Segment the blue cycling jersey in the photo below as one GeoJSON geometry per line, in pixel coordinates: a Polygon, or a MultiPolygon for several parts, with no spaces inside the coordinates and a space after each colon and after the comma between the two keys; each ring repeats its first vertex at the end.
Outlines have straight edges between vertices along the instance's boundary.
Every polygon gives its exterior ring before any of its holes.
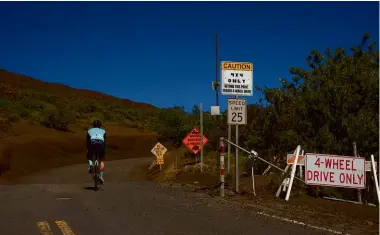
{"type": "Polygon", "coordinates": [[[99,140],[104,142],[105,140],[105,130],[100,128],[92,128],[88,130],[88,134],[90,138],[90,140],[99,140]]]}

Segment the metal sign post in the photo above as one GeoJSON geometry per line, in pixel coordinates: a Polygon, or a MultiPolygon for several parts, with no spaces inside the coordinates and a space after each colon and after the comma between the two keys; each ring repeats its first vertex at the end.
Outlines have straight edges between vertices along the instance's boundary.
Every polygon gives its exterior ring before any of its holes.
{"type": "MultiPolygon", "coordinates": [[[[359,189],[357,190],[357,194],[358,202],[361,203],[362,203],[362,199],[361,190],[359,189]]],[[[357,147],[356,142],[353,142],[353,153],[354,157],[357,157],[357,147]]]]}
{"type": "MultiPolygon", "coordinates": [[[[235,148],[235,191],[238,192],[239,192],[239,154],[239,149],[237,148],[235,148]]],[[[238,140],[239,134],[238,125],[235,125],[236,129],[235,133],[235,137],[236,145],[239,145],[239,141],[238,140]]]]}
{"type": "Polygon", "coordinates": [[[254,177],[254,164],[253,162],[251,169],[252,181],[252,185],[253,195],[256,196],[255,187],[254,180],[255,182],[254,177]]]}
{"type": "Polygon", "coordinates": [[[220,196],[224,197],[225,195],[224,186],[225,188],[224,169],[224,146],[223,137],[220,137],[220,144],[219,142],[220,148],[220,152],[219,150],[220,158],[220,183],[221,181],[220,188],[220,196]]]}
{"type": "MultiPolygon", "coordinates": [[[[302,165],[299,165],[299,172],[300,178],[303,178],[303,170],[302,165]]],[[[301,155],[303,156],[304,155],[304,151],[303,149],[301,155]]]]}
{"type": "MultiPolygon", "coordinates": [[[[230,160],[231,150],[231,146],[229,142],[228,144],[228,163],[227,167],[228,169],[228,173],[230,173],[230,160]]],[[[232,125],[228,124],[228,141],[231,141],[231,126],[232,125]]]]}

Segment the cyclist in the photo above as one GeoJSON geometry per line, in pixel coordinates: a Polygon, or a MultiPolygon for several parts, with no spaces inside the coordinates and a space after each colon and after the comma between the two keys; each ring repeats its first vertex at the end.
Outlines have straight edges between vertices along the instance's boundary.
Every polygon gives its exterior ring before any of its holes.
{"type": "Polygon", "coordinates": [[[100,184],[104,183],[103,173],[104,171],[104,159],[105,155],[106,139],[106,132],[102,127],[101,129],[102,124],[100,120],[95,120],[93,123],[93,128],[90,128],[87,132],[87,159],[89,163],[89,167],[88,171],[91,175],[93,171],[93,159],[94,153],[98,153],[100,164],[100,170],[99,168],[100,173],[99,176],[100,184]]]}

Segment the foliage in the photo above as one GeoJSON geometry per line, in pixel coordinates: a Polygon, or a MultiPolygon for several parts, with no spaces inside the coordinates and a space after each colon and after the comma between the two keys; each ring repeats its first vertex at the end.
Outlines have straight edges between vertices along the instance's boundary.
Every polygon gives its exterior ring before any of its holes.
{"type": "Polygon", "coordinates": [[[187,131],[189,130],[191,121],[189,121],[183,107],[175,107],[168,109],[161,109],[154,118],[151,124],[151,128],[157,131],[159,135],[159,140],[171,140],[174,146],[180,146],[182,139],[186,134],[187,131]]]}
{"type": "MultiPolygon", "coordinates": [[[[118,123],[141,129],[146,128],[155,110],[151,111],[140,108],[133,108],[117,99],[105,99],[85,98],[81,99],[75,96],[69,97],[62,96],[58,94],[46,92],[41,92],[34,90],[20,90],[16,98],[12,100],[6,96],[0,97],[0,102],[1,118],[12,112],[14,117],[5,121],[11,123],[21,119],[28,120],[37,124],[41,124],[47,127],[63,131],[68,131],[70,124],[86,122],[85,123],[89,124],[95,119],[99,119],[106,122],[118,123]]],[[[1,129],[5,130],[5,127],[1,129]]]]}
{"type": "Polygon", "coordinates": [[[307,145],[307,150],[327,153],[352,154],[352,142],[356,142],[362,156],[368,156],[374,153],[378,154],[378,131],[379,115],[378,110],[379,75],[378,52],[373,52],[374,43],[367,45],[368,38],[367,34],[359,46],[351,48],[352,53],[348,54],[340,47],[332,54],[329,48],[323,54],[314,50],[307,58],[309,69],[291,68],[290,71],[293,76],[292,82],[281,79],[281,88],[267,88],[263,90],[266,100],[270,105],[268,109],[273,108],[274,122],[270,123],[277,128],[277,135],[273,136],[273,142],[277,150],[295,149],[296,144],[307,145]]]}

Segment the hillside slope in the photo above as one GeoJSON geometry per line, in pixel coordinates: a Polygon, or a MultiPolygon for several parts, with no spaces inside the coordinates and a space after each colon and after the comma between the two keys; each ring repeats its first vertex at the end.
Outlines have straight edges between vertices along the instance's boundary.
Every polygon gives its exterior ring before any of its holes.
{"type": "Polygon", "coordinates": [[[104,122],[108,135],[107,160],[113,160],[140,157],[147,157],[151,155],[150,150],[157,141],[157,134],[149,129],[149,120],[159,109],[149,104],[134,102],[130,100],[117,98],[97,92],[80,89],[75,89],[65,85],[49,83],[25,76],[12,73],[4,70],[0,70],[0,183],[13,183],[19,178],[44,169],[86,162],[85,155],[85,131],[91,124],[92,120],[99,118],[104,122]]]}
{"type": "Polygon", "coordinates": [[[156,109],[153,105],[145,103],[136,102],[126,99],[119,99],[112,96],[97,92],[85,89],[77,89],[63,84],[53,83],[46,82],[29,77],[24,75],[12,73],[3,69],[0,69],[0,98],[5,99],[17,100],[23,92],[28,91],[36,91],[45,93],[49,93],[57,95],[57,98],[64,98],[68,99],[70,98],[74,99],[83,98],[97,99],[106,100],[110,102],[116,102],[120,101],[127,107],[131,107],[145,109],[149,110],[156,109]]]}
{"type": "Polygon", "coordinates": [[[67,131],[70,124],[87,124],[95,119],[100,119],[106,122],[124,124],[132,127],[143,128],[147,128],[150,116],[159,109],[149,104],[134,102],[127,99],[120,99],[97,92],[81,89],[75,89],[65,85],[45,82],[22,75],[15,74],[4,70],[0,70],[0,130],[6,131],[10,126],[7,124],[20,120],[28,120],[30,123],[39,124],[56,129],[67,131]]]}

